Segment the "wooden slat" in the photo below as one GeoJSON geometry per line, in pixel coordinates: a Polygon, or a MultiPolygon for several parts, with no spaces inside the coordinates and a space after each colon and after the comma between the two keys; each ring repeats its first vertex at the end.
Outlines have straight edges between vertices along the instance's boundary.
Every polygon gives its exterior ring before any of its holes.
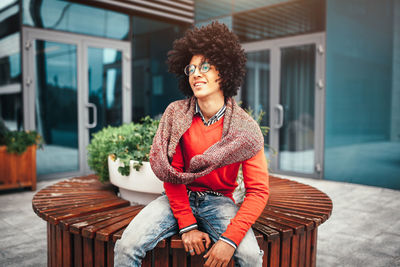
{"type": "Polygon", "coordinates": [[[99,237],[103,237],[104,241],[108,240],[108,236],[112,233],[115,232],[120,229],[127,226],[134,217],[140,212],[141,208],[139,208],[128,213],[115,217],[106,219],[87,226],[82,229],[82,235],[85,237],[93,238],[99,230],[99,233],[100,231],[99,237]]]}
{"type": "Polygon", "coordinates": [[[74,234],[73,236],[74,244],[74,265],[75,267],[79,267],[83,266],[83,238],[79,235],[74,234]]]}
{"type": "Polygon", "coordinates": [[[51,266],[56,266],[57,262],[57,249],[56,232],[56,227],[55,225],[51,225],[51,251],[50,249],[51,256],[51,266]]]}
{"type": "Polygon", "coordinates": [[[83,237],[83,263],[85,267],[94,267],[94,243],[93,239],[83,237]]]}
{"type": "Polygon", "coordinates": [[[114,242],[110,242],[112,241],[108,242],[107,243],[107,267],[114,267],[114,242]]]}
{"type": "MultiPolygon", "coordinates": [[[[77,221],[69,226],[71,232],[76,234],[81,233],[81,230],[85,228],[87,232],[92,230],[90,229],[100,229],[112,223],[112,222],[116,222],[123,219],[127,217],[131,217],[137,214],[141,207],[128,207],[130,208],[124,211],[115,213],[111,212],[101,213],[104,215],[94,216],[90,216],[86,219],[77,221]],[[120,220],[119,218],[122,216],[120,220]]],[[[94,238],[88,234],[86,237],[94,238]]],[[[78,218],[82,219],[82,215],[78,218]]],[[[96,215],[99,213],[95,213],[96,215]]],[[[94,214],[89,214],[92,215],[94,214]]]]}
{"type": "Polygon", "coordinates": [[[279,267],[280,265],[280,239],[275,239],[270,242],[270,250],[269,248],[270,253],[270,257],[268,262],[270,267],[279,267]]]}
{"type": "Polygon", "coordinates": [[[101,212],[84,215],[82,216],[65,219],[60,221],[59,224],[62,229],[67,230],[69,229],[70,225],[90,220],[95,219],[98,217],[102,217],[107,216],[111,217],[114,216],[118,216],[122,214],[126,213],[132,210],[132,206],[126,206],[124,207],[115,209],[101,212]]]}
{"type": "Polygon", "coordinates": [[[145,258],[142,260],[142,264],[141,267],[152,267],[152,263],[151,265],[152,259],[152,251],[148,251],[146,254],[145,258]]]}
{"type": "Polygon", "coordinates": [[[107,246],[106,242],[105,242],[98,240],[94,240],[94,266],[97,267],[102,267],[106,266],[107,246]]]}
{"type": "MultiPolygon", "coordinates": [[[[164,241],[164,246],[162,247],[156,247],[154,250],[154,266],[169,266],[169,243],[164,241]]],[[[159,245],[161,243],[160,241],[159,245]]]]}
{"type": "Polygon", "coordinates": [[[189,256],[190,260],[190,266],[193,267],[200,267],[204,266],[205,260],[203,257],[204,253],[200,255],[189,256]]]}
{"type": "Polygon", "coordinates": [[[48,256],[47,254],[48,261],[47,261],[49,266],[52,266],[53,262],[52,255],[53,257],[52,249],[53,251],[54,245],[53,247],[52,236],[52,225],[49,223],[47,223],[47,250],[48,256]]]}
{"type": "Polygon", "coordinates": [[[187,254],[183,248],[177,248],[172,250],[172,267],[186,267],[188,266],[187,261],[187,254]]]}
{"type": "Polygon", "coordinates": [[[72,235],[70,232],[63,230],[62,231],[62,243],[63,251],[62,255],[63,261],[63,265],[61,266],[72,266],[73,260],[72,262],[73,256],[73,250],[72,235]]]}
{"type": "Polygon", "coordinates": [[[122,207],[127,205],[127,201],[120,199],[122,200],[109,201],[94,205],[86,207],[69,210],[64,211],[66,212],[61,212],[54,214],[50,214],[48,218],[48,220],[52,223],[56,224],[61,220],[69,218],[76,217],[89,214],[91,213],[103,211],[112,209],[122,207]]]}
{"type": "Polygon", "coordinates": [[[311,265],[312,267],[316,266],[316,260],[317,242],[317,233],[318,229],[316,228],[312,230],[311,235],[312,240],[311,243],[311,265]]]}
{"type": "MultiPolygon", "coordinates": [[[[132,221],[133,217],[131,216],[130,216],[125,219],[111,224],[99,230],[95,233],[97,239],[104,241],[108,241],[112,233],[117,231],[128,226],[131,221],[132,221]]],[[[90,232],[90,234],[94,234],[93,232],[90,232]]],[[[86,230],[85,228],[84,231],[86,230]]]]}

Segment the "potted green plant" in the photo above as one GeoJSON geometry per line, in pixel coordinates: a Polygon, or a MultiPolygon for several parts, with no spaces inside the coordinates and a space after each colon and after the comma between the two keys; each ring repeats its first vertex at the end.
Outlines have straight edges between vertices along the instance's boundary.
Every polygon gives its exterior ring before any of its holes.
{"type": "Polygon", "coordinates": [[[94,134],[88,149],[88,164],[97,175],[102,182],[110,181],[113,184],[118,187],[122,198],[141,204],[147,204],[160,195],[163,189],[162,183],[154,174],[151,169],[149,162],[149,154],[153,139],[160,121],[154,120],[148,116],[142,119],[140,123],[132,123],[126,124],[116,127],[109,126],[94,134]]]}
{"type": "Polygon", "coordinates": [[[43,140],[40,135],[35,131],[11,131],[5,126],[4,122],[0,118],[0,189],[9,189],[23,187],[31,187],[32,190],[36,190],[36,147],[42,147],[43,140]]]}

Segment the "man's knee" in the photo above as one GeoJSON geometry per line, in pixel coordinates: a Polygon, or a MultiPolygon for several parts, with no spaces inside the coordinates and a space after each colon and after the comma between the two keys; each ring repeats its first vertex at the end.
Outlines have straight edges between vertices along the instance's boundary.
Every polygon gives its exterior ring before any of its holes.
{"type": "Polygon", "coordinates": [[[258,243],[256,239],[252,230],[251,228],[240,243],[235,253],[235,259],[240,265],[241,266],[250,266],[255,267],[262,266],[262,258],[264,254],[264,252],[259,248],[258,243]]]}

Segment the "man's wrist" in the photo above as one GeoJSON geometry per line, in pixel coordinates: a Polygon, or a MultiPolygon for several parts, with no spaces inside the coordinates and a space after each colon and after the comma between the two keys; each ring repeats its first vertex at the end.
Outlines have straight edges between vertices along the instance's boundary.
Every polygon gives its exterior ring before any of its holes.
{"type": "Polygon", "coordinates": [[[235,250],[237,249],[237,245],[231,240],[230,239],[223,236],[222,236],[218,239],[220,240],[227,243],[228,244],[232,246],[235,250]]]}
{"type": "Polygon", "coordinates": [[[196,223],[191,225],[190,225],[181,229],[180,228],[179,234],[181,235],[192,230],[197,229],[198,229],[198,225],[196,223]]]}

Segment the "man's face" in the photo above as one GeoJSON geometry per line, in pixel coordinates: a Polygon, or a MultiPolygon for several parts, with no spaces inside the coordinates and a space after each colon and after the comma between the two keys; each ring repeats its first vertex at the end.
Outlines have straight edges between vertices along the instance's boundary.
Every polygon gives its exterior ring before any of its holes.
{"type": "Polygon", "coordinates": [[[210,69],[204,73],[200,71],[201,65],[205,62],[204,56],[200,55],[194,55],[191,60],[189,64],[195,65],[196,67],[193,73],[189,75],[189,82],[195,97],[200,100],[205,100],[216,96],[223,97],[223,93],[217,80],[219,77],[218,75],[219,73],[213,65],[210,65],[210,69]]]}

